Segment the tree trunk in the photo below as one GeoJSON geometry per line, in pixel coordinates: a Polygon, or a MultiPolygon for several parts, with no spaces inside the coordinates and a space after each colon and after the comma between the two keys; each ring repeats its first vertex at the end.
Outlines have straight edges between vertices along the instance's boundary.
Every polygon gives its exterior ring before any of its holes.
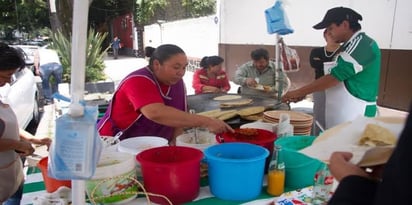
{"type": "Polygon", "coordinates": [[[143,40],[144,32],[144,25],[141,24],[136,22],[136,26],[137,40],[137,46],[138,44],[137,53],[137,57],[145,58],[144,49],[144,38],[143,40]]]}
{"type": "Polygon", "coordinates": [[[57,13],[55,1],[57,0],[48,0],[47,3],[48,6],[47,6],[49,13],[49,19],[51,27],[52,32],[54,33],[61,29],[61,24],[58,18],[57,13]]]}
{"type": "Polygon", "coordinates": [[[66,38],[70,39],[71,37],[72,25],[73,5],[73,0],[57,0],[56,2],[57,16],[60,26],[61,29],[60,29],[66,38]]]}

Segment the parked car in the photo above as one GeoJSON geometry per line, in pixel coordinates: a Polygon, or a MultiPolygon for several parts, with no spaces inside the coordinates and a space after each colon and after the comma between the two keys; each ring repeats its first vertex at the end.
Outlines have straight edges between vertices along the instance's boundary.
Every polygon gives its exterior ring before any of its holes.
{"type": "Polygon", "coordinates": [[[6,96],[7,101],[15,113],[17,117],[20,128],[26,129],[31,122],[37,125],[40,120],[40,116],[39,107],[41,101],[40,96],[39,88],[36,83],[42,82],[40,76],[35,76],[33,72],[28,68],[33,65],[33,61],[29,57],[22,49],[17,47],[17,49],[25,56],[26,66],[25,68],[13,74],[12,79],[10,86],[6,86],[0,87],[0,93],[4,96],[6,96]]]}
{"type": "Polygon", "coordinates": [[[34,61],[34,58],[35,54],[40,47],[36,45],[9,45],[12,47],[16,48],[16,47],[20,48],[24,51],[24,55],[25,55],[29,58],[26,60],[30,60],[31,61],[26,61],[26,65],[27,64],[33,65],[34,61]]]}

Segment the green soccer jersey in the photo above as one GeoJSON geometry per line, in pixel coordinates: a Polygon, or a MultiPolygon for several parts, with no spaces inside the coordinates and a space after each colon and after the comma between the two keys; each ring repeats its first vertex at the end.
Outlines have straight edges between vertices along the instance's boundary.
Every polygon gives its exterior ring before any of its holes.
{"type": "Polygon", "coordinates": [[[340,81],[343,81],[347,90],[354,96],[360,99],[370,102],[375,102],[378,94],[381,64],[381,54],[377,43],[363,32],[358,32],[353,35],[351,39],[343,45],[343,50],[337,58],[337,65],[332,70],[330,74],[340,81]]]}

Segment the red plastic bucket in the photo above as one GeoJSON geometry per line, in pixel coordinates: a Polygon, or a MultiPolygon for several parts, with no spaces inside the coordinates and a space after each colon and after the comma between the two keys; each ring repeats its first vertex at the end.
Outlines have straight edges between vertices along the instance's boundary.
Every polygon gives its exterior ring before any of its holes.
{"type": "Polygon", "coordinates": [[[216,135],[216,139],[219,143],[230,142],[242,142],[249,143],[261,146],[266,148],[269,152],[269,156],[266,160],[265,168],[265,172],[266,172],[273,153],[274,147],[274,142],[277,138],[276,134],[267,130],[260,129],[254,128],[237,128],[236,130],[235,128],[235,133],[228,132],[216,135]],[[239,134],[246,130],[248,130],[252,131],[256,130],[257,133],[254,135],[245,135],[239,134]]]}
{"type": "Polygon", "coordinates": [[[71,181],[69,180],[59,180],[48,176],[48,157],[44,157],[38,162],[37,167],[41,170],[45,186],[47,192],[52,193],[56,191],[59,187],[65,186],[69,188],[71,188],[71,181]]]}
{"type": "MultiPolygon", "coordinates": [[[[164,147],[151,148],[140,153],[135,157],[140,163],[145,187],[147,192],[166,196],[173,204],[180,204],[191,201],[197,197],[199,193],[200,183],[200,162],[203,157],[202,151],[191,147],[175,146],[166,146],[164,147]]],[[[169,204],[163,197],[150,196],[150,200],[156,203],[163,204],[169,204]]]]}

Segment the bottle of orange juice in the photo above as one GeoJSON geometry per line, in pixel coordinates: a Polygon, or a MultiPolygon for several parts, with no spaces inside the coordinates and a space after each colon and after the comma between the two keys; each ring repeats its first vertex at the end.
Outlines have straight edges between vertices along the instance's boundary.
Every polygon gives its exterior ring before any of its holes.
{"type": "Polygon", "coordinates": [[[270,164],[269,165],[267,177],[267,192],[271,195],[275,196],[279,196],[284,192],[285,176],[285,165],[283,161],[280,156],[281,151],[281,147],[279,146],[275,146],[270,164]]]}

